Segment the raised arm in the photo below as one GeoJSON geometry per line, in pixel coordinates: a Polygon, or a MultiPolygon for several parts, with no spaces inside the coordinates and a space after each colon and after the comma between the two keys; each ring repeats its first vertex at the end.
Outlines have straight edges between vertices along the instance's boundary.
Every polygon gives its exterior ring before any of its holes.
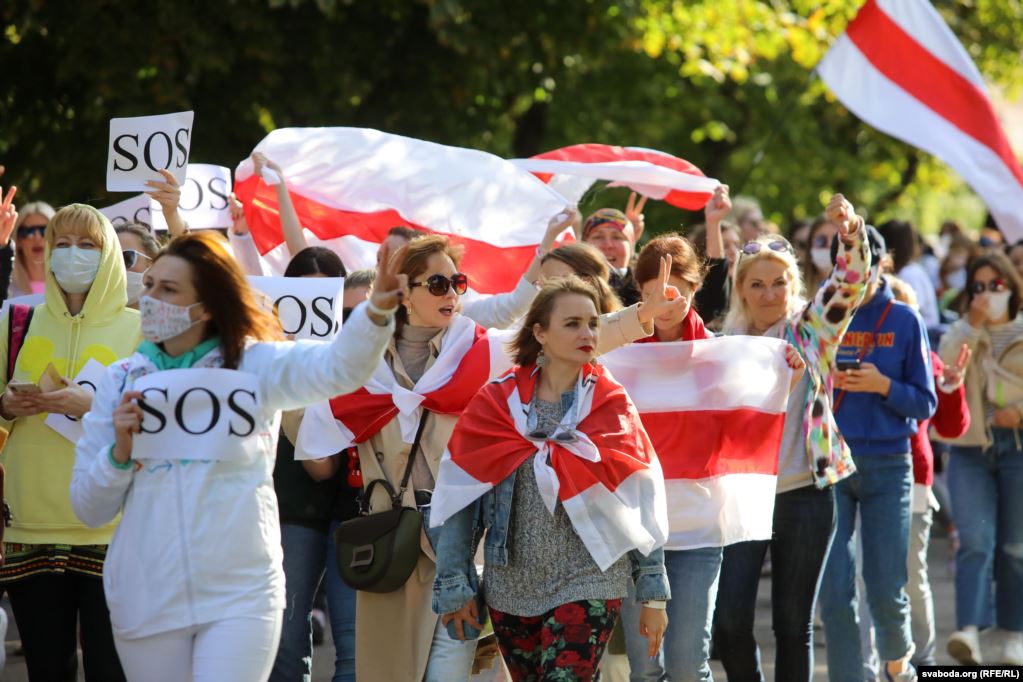
{"type": "Polygon", "coordinates": [[[188,233],[189,229],[178,210],[180,202],[181,190],[177,180],[171,172],[165,169],[159,169],[160,174],[164,177],[163,181],[148,181],[144,183],[154,189],[145,193],[160,204],[168,228],[168,232],[171,238],[188,233]]]}
{"type": "Polygon", "coordinates": [[[259,152],[254,152],[252,156],[256,174],[262,176],[264,168],[268,168],[279,177],[279,181],[273,185],[278,199],[279,216],[282,232],[289,252],[292,257],[309,246],[290,196],[282,169],[275,163],[259,152]]]}

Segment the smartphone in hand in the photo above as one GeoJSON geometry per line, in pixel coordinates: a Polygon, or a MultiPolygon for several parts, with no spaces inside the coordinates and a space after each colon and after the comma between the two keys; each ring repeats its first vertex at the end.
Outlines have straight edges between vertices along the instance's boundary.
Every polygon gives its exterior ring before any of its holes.
{"type": "Polygon", "coordinates": [[[20,395],[25,395],[38,394],[42,392],[39,386],[30,382],[12,381],[7,384],[11,391],[20,395]]]}
{"type": "Polygon", "coordinates": [[[848,360],[840,360],[836,361],[836,367],[839,371],[844,372],[850,370],[858,370],[861,366],[861,360],[858,358],[848,360]]]}

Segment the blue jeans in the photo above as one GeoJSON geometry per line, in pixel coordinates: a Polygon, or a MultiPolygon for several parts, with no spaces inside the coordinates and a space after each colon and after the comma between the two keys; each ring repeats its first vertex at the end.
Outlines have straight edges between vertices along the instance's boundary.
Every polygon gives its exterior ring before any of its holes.
{"type": "Polygon", "coordinates": [[[991,626],[989,614],[995,613],[996,626],[1014,632],[1023,632],[1023,451],[1013,430],[993,428],[994,442],[985,452],[976,447],[953,447],[948,476],[954,519],[960,536],[960,546],[956,556],[956,616],[958,629],[968,625],[991,626]],[[998,591],[997,607],[993,608],[992,575],[998,591]]]}
{"type": "Polygon", "coordinates": [[[340,522],[333,521],[327,537],[325,583],[332,636],[335,648],[335,670],[331,682],[355,682],[356,591],[343,582],[337,570],[334,533],[340,522]]]}
{"type": "Polygon", "coordinates": [[[773,628],[777,642],[775,679],[793,682],[811,682],[813,671],[813,612],[828,552],[835,529],[835,498],[833,489],[819,490],[812,485],[776,495],[773,522],[773,538],[769,541],[747,541],[725,547],[715,615],[715,639],[719,656],[730,682],[764,682],[759,650],[754,634],[756,598],[766,551],[770,547],[772,564],[771,595],[773,628]]]}
{"type": "Polygon", "coordinates": [[[912,466],[910,454],[884,456],[864,456],[856,459],[857,473],[835,485],[837,517],[836,534],[826,566],[820,594],[821,613],[825,628],[830,682],[862,682],[863,665],[857,609],[854,530],[858,509],[861,519],[863,554],[863,577],[875,629],[878,652],[883,661],[900,660],[913,652],[909,600],[906,588],[908,577],[907,565],[911,519],[912,466]]]}
{"type": "Polygon", "coordinates": [[[624,628],[632,682],[642,682],[666,679],[672,682],[684,682],[713,680],[709,661],[712,622],[722,560],[722,547],[709,547],[687,550],[665,550],[664,561],[672,596],[667,605],[668,626],[660,653],[652,659],[647,654],[647,639],[638,633],[641,606],[631,594],[622,604],[621,624],[624,628]]]}
{"type": "Polygon", "coordinates": [[[270,678],[270,682],[311,682],[313,652],[311,614],[313,600],[324,574],[326,536],[321,532],[298,524],[281,524],[281,532],[283,555],[283,565],[286,583],[286,604],[279,648],[270,678]]]}

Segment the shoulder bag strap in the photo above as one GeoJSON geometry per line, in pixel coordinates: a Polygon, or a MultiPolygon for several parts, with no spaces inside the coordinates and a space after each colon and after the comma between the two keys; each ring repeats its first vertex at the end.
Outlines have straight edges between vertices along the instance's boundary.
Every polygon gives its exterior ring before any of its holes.
{"type": "Polygon", "coordinates": [[[408,486],[412,471],[420,448],[420,444],[429,411],[423,408],[421,419],[409,455],[403,477],[401,481],[400,486],[393,499],[394,505],[400,505],[400,502],[408,486]]]}

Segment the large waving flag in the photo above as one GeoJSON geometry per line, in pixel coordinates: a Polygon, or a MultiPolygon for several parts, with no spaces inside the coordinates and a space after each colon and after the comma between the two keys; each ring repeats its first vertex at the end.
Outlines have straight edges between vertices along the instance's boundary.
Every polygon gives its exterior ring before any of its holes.
{"type": "Polygon", "coordinates": [[[939,157],[957,171],[982,198],[1010,242],[1023,237],[1023,171],[996,116],[979,71],[947,25],[927,0],[868,0],[817,68],[822,78],[846,107],[871,126],[939,157]]]}
{"type": "Polygon", "coordinates": [[[535,174],[572,201],[577,202],[589,187],[598,180],[611,181],[612,186],[626,186],[648,197],[659,199],[683,209],[700,210],[707,204],[719,182],[705,176],[699,168],[685,160],[660,151],[642,148],[613,146],[598,144],[579,144],[557,149],[526,159],[517,159],[513,163],[535,174]]]}
{"type": "MultiPolygon", "coordinates": [[[[463,269],[469,276],[471,288],[484,294],[511,291],[532,259],[551,218],[566,206],[567,200],[530,174],[503,159],[481,151],[452,147],[361,128],[291,128],[274,130],[254,148],[282,167],[301,224],[315,237],[310,244],[322,243],[338,252],[349,269],[373,266],[377,249],[391,227],[403,224],[446,235],[466,248],[463,269]]],[[[254,175],[252,161],[246,158],[236,169],[235,192],[245,206],[245,215],[259,252],[272,262],[288,262],[279,220],[276,191],[254,175]]]]}
{"type": "Polygon", "coordinates": [[[791,374],[784,357],[784,341],[762,337],[732,336],[689,342],[635,344],[613,351],[600,359],[630,394],[657,453],[665,477],[670,533],[665,549],[684,549],[725,545],[748,540],[765,540],[771,537],[778,464],[791,374]]]}

